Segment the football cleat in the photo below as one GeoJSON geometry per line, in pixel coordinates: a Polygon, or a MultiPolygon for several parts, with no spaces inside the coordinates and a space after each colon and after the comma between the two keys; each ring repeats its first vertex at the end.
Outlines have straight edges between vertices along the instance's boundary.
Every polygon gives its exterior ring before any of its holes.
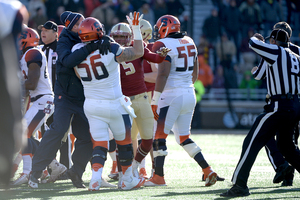
{"type": "Polygon", "coordinates": [[[11,185],[14,185],[15,186],[23,184],[28,182],[29,176],[29,174],[21,173],[19,178],[18,178],[14,181],[13,181],[11,185]]]}
{"type": "Polygon", "coordinates": [[[49,167],[50,167],[52,171],[50,176],[47,182],[49,183],[54,182],[67,171],[67,167],[55,160],[54,160],[50,163],[49,167]]]}
{"type": "Polygon", "coordinates": [[[103,178],[102,176],[101,187],[111,188],[115,188],[118,186],[113,184],[112,184],[108,182],[104,179],[103,178]]]}
{"type": "Polygon", "coordinates": [[[38,179],[34,177],[35,173],[32,173],[29,178],[28,185],[30,187],[34,189],[37,189],[38,187],[39,180],[38,179]]]}
{"type": "Polygon", "coordinates": [[[202,170],[204,174],[205,184],[205,186],[210,186],[215,184],[217,180],[217,175],[212,169],[209,165],[207,168],[203,169],[202,170]]]}
{"type": "Polygon", "coordinates": [[[220,196],[225,197],[237,197],[248,196],[250,195],[248,187],[244,188],[238,185],[234,184],[228,191],[220,194],[220,196]]]}
{"type": "Polygon", "coordinates": [[[90,181],[88,190],[91,191],[95,191],[99,190],[100,187],[102,183],[101,184],[102,180],[103,179],[95,179],[90,181]]]}
{"type": "Polygon", "coordinates": [[[111,171],[109,175],[107,176],[110,178],[114,180],[118,180],[119,176],[117,166],[117,161],[113,161],[113,163],[111,171]]]}
{"type": "Polygon", "coordinates": [[[145,179],[143,178],[132,177],[134,176],[130,177],[130,178],[126,180],[122,180],[121,185],[121,189],[124,190],[128,190],[136,188],[138,188],[144,185],[145,181],[145,179]]]}
{"type": "Polygon", "coordinates": [[[50,178],[50,175],[47,170],[48,169],[44,170],[40,178],[41,179],[41,183],[47,183],[49,178],[50,178]]]}
{"type": "Polygon", "coordinates": [[[141,168],[139,171],[139,177],[144,177],[142,178],[148,179],[147,176],[146,169],[145,168],[141,168]]]}
{"type": "Polygon", "coordinates": [[[118,171],[117,173],[109,174],[108,177],[114,180],[119,180],[119,176],[118,171]]]}
{"type": "Polygon", "coordinates": [[[167,186],[166,184],[163,176],[160,176],[154,173],[152,178],[145,182],[144,185],[145,186],[167,186]]]}

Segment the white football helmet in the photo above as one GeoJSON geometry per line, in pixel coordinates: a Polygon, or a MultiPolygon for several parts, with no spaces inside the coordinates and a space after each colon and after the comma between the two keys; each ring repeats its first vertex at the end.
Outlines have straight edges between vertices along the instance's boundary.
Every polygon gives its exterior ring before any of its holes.
{"type": "Polygon", "coordinates": [[[116,42],[123,46],[129,46],[131,42],[132,38],[132,32],[130,27],[129,24],[125,23],[122,22],[117,24],[112,27],[110,35],[116,42]]]}
{"type": "Polygon", "coordinates": [[[146,20],[145,19],[141,19],[140,21],[140,25],[141,33],[144,41],[145,40],[150,40],[152,37],[152,27],[150,23],[146,20]]]}

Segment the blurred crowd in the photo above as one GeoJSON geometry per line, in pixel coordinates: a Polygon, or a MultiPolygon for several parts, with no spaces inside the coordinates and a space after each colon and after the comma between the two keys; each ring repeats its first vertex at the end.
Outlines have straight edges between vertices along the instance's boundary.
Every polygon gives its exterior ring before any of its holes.
{"type": "MultiPolygon", "coordinates": [[[[211,88],[265,88],[265,82],[255,82],[251,75],[250,70],[259,63],[260,58],[248,47],[248,40],[254,33],[258,32],[267,37],[273,25],[279,21],[285,21],[289,23],[294,30],[293,35],[294,43],[298,45],[300,36],[300,1],[292,0],[202,0],[202,3],[214,4],[209,16],[205,18],[202,28],[202,34],[199,41],[198,47],[200,70],[199,77],[207,91],[211,88]]],[[[144,18],[154,25],[158,18],[165,14],[173,15],[179,18],[181,22],[181,29],[186,32],[189,15],[185,10],[183,0],[76,0],[20,0],[27,8],[30,14],[29,26],[37,30],[37,25],[44,24],[47,20],[51,20],[61,25],[60,16],[66,10],[80,13],[87,17],[91,16],[100,20],[104,25],[108,32],[112,26],[120,22],[126,22],[126,14],[135,10],[144,14],[144,18]]]]}
{"type": "MultiPolygon", "coordinates": [[[[292,0],[211,0],[214,6],[211,10],[210,15],[205,18],[202,28],[202,33],[198,47],[199,57],[202,57],[211,69],[212,82],[204,87],[209,88],[238,88],[247,89],[266,88],[266,83],[262,81],[255,81],[250,73],[251,69],[259,63],[260,59],[253,51],[249,49],[248,42],[249,38],[255,33],[260,33],[265,37],[269,35],[274,24],[280,21],[285,21],[290,24],[293,29],[293,35],[292,39],[295,44],[299,44],[300,32],[299,24],[300,16],[300,1],[292,0]]],[[[207,66],[204,66],[207,72],[207,66]]],[[[201,73],[201,65],[200,70],[201,73]]]]}

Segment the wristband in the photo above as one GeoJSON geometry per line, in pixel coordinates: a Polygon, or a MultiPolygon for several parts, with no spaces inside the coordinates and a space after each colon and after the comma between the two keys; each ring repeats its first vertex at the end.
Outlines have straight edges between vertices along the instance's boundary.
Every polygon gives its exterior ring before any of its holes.
{"type": "Polygon", "coordinates": [[[133,37],[134,40],[143,40],[142,37],[140,27],[140,25],[132,25],[133,37]]]}
{"type": "Polygon", "coordinates": [[[161,95],[161,92],[156,91],[155,90],[151,101],[151,105],[157,105],[161,95]]]}

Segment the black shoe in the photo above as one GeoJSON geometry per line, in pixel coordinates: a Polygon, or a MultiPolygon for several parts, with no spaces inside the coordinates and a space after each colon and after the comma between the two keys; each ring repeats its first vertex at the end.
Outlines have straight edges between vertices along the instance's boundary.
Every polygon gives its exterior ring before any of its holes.
{"type": "Polygon", "coordinates": [[[83,182],[81,178],[80,178],[78,174],[71,169],[68,169],[66,173],[67,175],[71,180],[73,184],[76,188],[86,188],[86,187],[83,182]]]}
{"type": "Polygon", "coordinates": [[[66,180],[70,179],[68,175],[66,174],[68,173],[66,173],[62,174],[61,176],[59,176],[57,180],[66,180]]]}
{"type": "Polygon", "coordinates": [[[246,196],[250,195],[248,187],[244,188],[242,188],[242,187],[235,184],[226,192],[224,193],[219,194],[221,195],[219,196],[226,197],[239,197],[246,196]]]}
{"type": "Polygon", "coordinates": [[[284,179],[281,185],[282,186],[293,186],[293,179],[284,179]]]}
{"type": "Polygon", "coordinates": [[[290,173],[293,169],[292,165],[291,167],[287,162],[279,166],[277,170],[276,169],[276,173],[273,180],[273,183],[279,183],[284,180],[286,175],[290,173]]]}
{"type": "MultiPolygon", "coordinates": [[[[222,177],[219,177],[218,174],[216,178],[218,182],[219,181],[224,181],[226,179],[222,177]]],[[[202,181],[206,181],[204,179],[204,173],[202,176],[202,181]]]]}

